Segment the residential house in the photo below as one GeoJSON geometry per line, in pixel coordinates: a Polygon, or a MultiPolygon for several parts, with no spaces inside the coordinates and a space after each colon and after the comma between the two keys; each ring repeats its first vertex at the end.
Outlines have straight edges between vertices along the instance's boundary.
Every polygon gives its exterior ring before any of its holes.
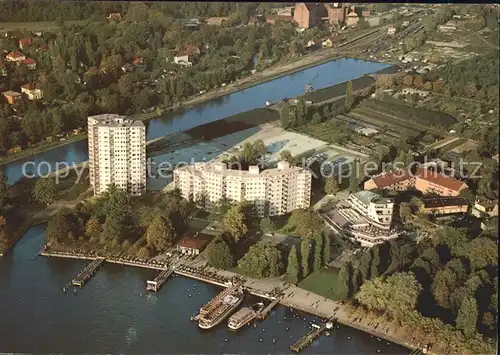
{"type": "Polygon", "coordinates": [[[20,50],[23,50],[28,47],[32,45],[32,39],[30,38],[23,38],[18,41],[20,50]]]}
{"type": "Polygon", "coordinates": [[[332,4],[331,4],[326,7],[327,11],[327,15],[329,23],[333,25],[341,25],[345,23],[346,17],[347,7],[345,7],[343,3],[334,3],[332,4]]]}
{"type": "Polygon", "coordinates": [[[422,212],[425,214],[440,215],[454,214],[461,213],[467,213],[469,207],[468,203],[464,198],[458,197],[425,197],[421,199],[423,203],[423,208],[422,212]]]}
{"type": "Polygon", "coordinates": [[[11,105],[22,102],[22,100],[23,98],[21,93],[9,90],[8,91],[2,92],[2,94],[8,103],[9,104],[11,105]]]}
{"type": "Polygon", "coordinates": [[[320,23],[322,17],[328,17],[328,11],[323,3],[297,3],[294,10],[293,17],[294,21],[297,23],[298,27],[307,29],[315,26],[320,23]]]}
{"type": "Polygon", "coordinates": [[[493,217],[498,216],[498,200],[476,200],[471,212],[472,214],[473,215],[479,218],[489,218],[493,217]]]}
{"type": "Polygon", "coordinates": [[[493,156],[492,159],[498,162],[499,162],[499,157],[500,155],[498,154],[497,154],[493,156]]]}
{"type": "Polygon", "coordinates": [[[139,69],[144,69],[145,67],[144,61],[142,57],[135,57],[133,61],[132,60],[132,65],[139,69]]]}
{"type": "Polygon", "coordinates": [[[189,19],[183,19],[179,20],[179,21],[183,27],[190,28],[194,29],[199,27],[201,23],[199,19],[195,18],[191,18],[189,19]]]}
{"type": "Polygon", "coordinates": [[[181,239],[176,245],[176,249],[183,254],[192,255],[199,255],[205,248],[209,244],[213,237],[207,234],[201,234],[197,233],[191,237],[188,236],[181,239]]]}
{"type": "Polygon", "coordinates": [[[179,53],[179,55],[175,56],[174,57],[174,63],[180,65],[187,66],[191,66],[193,65],[192,60],[192,56],[188,54],[183,53],[179,53]]]}
{"type": "Polygon", "coordinates": [[[119,22],[122,21],[122,17],[120,13],[110,13],[107,17],[108,20],[119,22]]]}
{"type": "Polygon", "coordinates": [[[337,36],[331,36],[322,42],[322,47],[325,48],[332,48],[335,44],[339,42],[339,37],[337,36]]]}
{"type": "Polygon", "coordinates": [[[20,63],[25,64],[28,69],[32,70],[36,69],[36,66],[37,64],[35,60],[31,58],[27,58],[19,62],[18,61],[18,65],[20,63]]]}
{"type": "Polygon", "coordinates": [[[7,73],[7,69],[4,63],[2,62],[0,62],[0,76],[7,76],[8,72],[7,73]]]}
{"type": "Polygon", "coordinates": [[[41,88],[38,84],[33,82],[34,83],[29,83],[22,86],[21,87],[21,92],[27,95],[29,100],[38,100],[43,98],[43,92],[41,88]]]}
{"type": "Polygon", "coordinates": [[[205,20],[206,24],[209,25],[221,26],[224,22],[226,22],[228,18],[226,17],[210,17],[205,20]]]}
{"type": "Polygon", "coordinates": [[[423,193],[433,193],[442,196],[458,196],[460,192],[468,187],[466,183],[464,182],[435,171],[423,168],[419,168],[415,176],[415,188],[423,193]]]}
{"type": "Polygon", "coordinates": [[[348,13],[346,17],[346,25],[350,27],[356,27],[359,20],[359,17],[357,13],[353,10],[352,11],[348,13]]]}
{"type": "Polygon", "coordinates": [[[310,49],[316,46],[315,42],[313,40],[309,40],[306,46],[306,49],[310,49]]]}
{"type": "Polygon", "coordinates": [[[392,172],[387,172],[374,176],[370,179],[364,182],[364,189],[367,190],[379,189],[386,190],[392,190],[403,191],[413,187],[415,178],[411,174],[411,172],[406,169],[392,172]]]}
{"type": "Polygon", "coordinates": [[[26,59],[26,56],[20,52],[18,51],[14,51],[7,54],[6,59],[10,62],[18,62],[26,59]]]}

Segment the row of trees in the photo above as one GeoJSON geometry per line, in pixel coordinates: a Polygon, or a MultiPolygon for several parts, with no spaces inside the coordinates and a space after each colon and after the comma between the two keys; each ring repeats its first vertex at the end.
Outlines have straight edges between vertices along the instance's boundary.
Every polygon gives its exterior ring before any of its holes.
{"type": "Polygon", "coordinates": [[[321,267],[329,262],[331,258],[331,250],[330,239],[328,236],[321,233],[317,233],[313,240],[307,239],[302,239],[300,247],[300,255],[294,245],[289,253],[285,277],[287,281],[293,284],[297,284],[301,280],[307,277],[311,272],[318,271],[321,267]]]}

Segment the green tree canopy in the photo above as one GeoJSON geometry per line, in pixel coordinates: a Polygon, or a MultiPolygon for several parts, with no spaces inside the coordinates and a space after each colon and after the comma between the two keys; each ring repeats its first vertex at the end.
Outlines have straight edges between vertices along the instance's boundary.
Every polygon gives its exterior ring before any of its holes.
{"type": "Polygon", "coordinates": [[[233,255],[230,248],[222,237],[218,236],[213,240],[210,243],[207,247],[205,253],[208,263],[212,266],[217,268],[228,269],[233,268],[235,264],[233,255]]]}
{"type": "Polygon", "coordinates": [[[238,267],[248,276],[256,278],[276,277],[280,275],[282,267],[281,255],[279,251],[276,247],[260,242],[250,247],[250,248],[244,257],[239,260],[238,267]]]}
{"type": "Polygon", "coordinates": [[[292,246],[292,249],[291,249],[288,257],[288,261],[286,273],[286,278],[290,283],[295,284],[299,281],[299,273],[298,254],[295,246],[292,246]]]}
{"type": "Polygon", "coordinates": [[[54,178],[48,177],[41,177],[36,183],[33,189],[32,194],[35,201],[45,204],[49,204],[53,202],[57,195],[56,183],[54,178]]]}
{"type": "Polygon", "coordinates": [[[160,253],[165,251],[173,245],[173,241],[175,237],[175,231],[170,220],[168,219],[164,219],[161,215],[156,215],[148,226],[145,236],[149,249],[155,250],[160,253]]]}
{"type": "Polygon", "coordinates": [[[417,301],[423,287],[417,281],[413,273],[409,272],[398,272],[384,279],[378,278],[365,282],[361,287],[359,291],[355,296],[356,300],[369,309],[387,313],[391,317],[400,321],[416,309],[417,301]]]}

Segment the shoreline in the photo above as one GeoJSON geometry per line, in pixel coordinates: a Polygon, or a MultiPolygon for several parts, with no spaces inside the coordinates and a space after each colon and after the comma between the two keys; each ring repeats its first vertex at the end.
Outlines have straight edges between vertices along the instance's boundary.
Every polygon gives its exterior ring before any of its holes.
{"type": "MultiPolygon", "coordinates": [[[[388,335],[371,328],[365,327],[350,321],[350,316],[346,309],[346,307],[337,301],[329,300],[321,296],[314,294],[311,296],[317,301],[323,299],[329,311],[313,308],[311,304],[303,304],[309,302],[302,297],[297,301],[292,300],[296,292],[307,293],[306,297],[310,297],[312,292],[307,291],[296,286],[288,286],[284,288],[281,282],[268,283],[270,280],[263,279],[263,280],[252,279],[244,276],[247,280],[244,285],[245,290],[252,295],[269,300],[275,299],[268,294],[271,289],[267,291],[257,289],[253,285],[257,283],[267,283],[269,287],[280,287],[285,291],[292,290],[288,294],[280,299],[279,305],[290,308],[322,318],[327,319],[333,316],[337,319],[337,322],[345,326],[353,328],[376,337],[399,345],[411,350],[417,349],[417,346],[399,337],[388,335]],[[339,311],[332,312],[337,306],[339,311]]],[[[165,269],[165,265],[145,262],[138,262],[122,260],[110,258],[105,258],[105,262],[126,266],[137,267],[157,271],[165,269]]],[[[64,252],[47,251],[41,250],[38,255],[46,257],[53,257],[65,259],[82,260],[93,260],[97,257],[80,254],[75,254],[64,252]]],[[[201,276],[180,270],[174,269],[174,274],[214,285],[221,287],[229,287],[226,284],[201,276]]],[[[229,271],[209,267],[216,271],[222,277],[228,279],[232,276],[243,276],[229,271]]],[[[185,261],[181,266],[195,266],[195,261],[185,261]]],[[[432,355],[437,355],[430,350],[428,353],[432,355]]]]}
{"type": "MultiPolygon", "coordinates": [[[[131,115],[132,118],[146,122],[152,119],[160,118],[163,114],[173,113],[177,110],[188,109],[205,102],[227,95],[237,92],[301,71],[330,62],[330,61],[345,58],[349,58],[375,62],[372,60],[364,59],[353,56],[343,56],[332,48],[319,49],[315,52],[296,58],[289,62],[277,63],[271,67],[265,69],[261,72],[248,76],[238,81],[229,84],[223,88],[219,88],[201,95],[196,95],[189,98],[178,105],[164,108],[157,106],[163,112],[159,114],[155,111],[151,113],[140,113],[131,115]],[[302,60],[306,63],[294,67],[293,64],[302,60]],[[292,65],[292,68],[286,69],[281,68],[292,65]],[[266,71],[272,73],[266,75],[266,71]]],[[[3,160],[0,160],[0,167],[22,159],[86,139],[88,134],[83,134],[77,137],[51,145],[43,146],[35,152],[30,151],[25,154],[20,153],[18,156],[5,156],[3,160]]],[[[393,67],[396,65],[389,63],[385,63],[393,67]]],[[[377,71],[371,74],[379,73],[377,71]]],[[[338,83],[332,86],[334,86],[342,83],[338,83]]]]}
{"type": "Polygon", "coordinates": [[[29,157],[35,155],[48,151],[86,139],[87,139],[87,134],[77,134],[79,135],[70,136],[66,141],[50,142],[49,144],[40,146],[40,147],[29,150],[29,148],[18,153],[15,153],[11,155],[4,156],[0,161],[0,167],[29,157]]]}

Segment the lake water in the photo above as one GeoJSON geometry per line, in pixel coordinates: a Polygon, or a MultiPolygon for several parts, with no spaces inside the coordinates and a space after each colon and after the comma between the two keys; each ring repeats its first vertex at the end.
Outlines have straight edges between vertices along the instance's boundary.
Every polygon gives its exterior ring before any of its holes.
{"type": "MultiPolygon", "coordinates": [[[[345,81],[357,78],[363,75],[375,72],[390,66],[389,64],[373,62],[349,58],[342,58],[304,70],[258,85],[202,103],[192,108],[173,113],[151,120],[147,124],[147,140],[152,139],[183,131],[236,114],[264,106],[266,101],[277,101],[281,99],[294,97],[303,93],[305,85],[311,82],[314,89],[321,89],[345,81]]],[[[27,162],[47,162],[46,166],[41,167],[40,172],[44,173],[55,168],[57,162],[66,162],[73,164],[88,160],[88,146],[86,140],[63,146],[20,160],[2,166],[9,180],[9,184],[13,184],[23,176],[23,165],[27,162]]],[[[35,171],[32,166],[27,166],[26,173],[31,174],[35,171]]]]}
{"type": "MultiPolygon", "coordinates": [[[[30,229],[9,254],[0,259],[0,352],[48,353],[52,352],[73,353],[250,353],[255,354],[290,353],[289,346],[309,331],[309,322],[320,320],[304,313],[297,319],[287,308],[278,307],[263,321],[256,322],[257,327],[244,327],[237,332],[229,331],[224,322],[209,331],[200,330],[189,318],[218,292],[217,287],[182,277],[172,277],[158,293],[144,293],[145,281],[155,275],[155,271],[105,264],[83,289],[78,289],[76,296],[70,288],[66,294],[61,288],[80,271],[86,262],[36,256],[45,240],[45,226],[38,226],[30,229]]],[[[381,354],[409,354],[408,350],[354,329],[342,326],[327,336],[323,336],[305,350],[304,354],[375,354],[379,349],[381,354]]],[[[252,303],[257,299],[249,297],[245,302],[252,303]]]]}

